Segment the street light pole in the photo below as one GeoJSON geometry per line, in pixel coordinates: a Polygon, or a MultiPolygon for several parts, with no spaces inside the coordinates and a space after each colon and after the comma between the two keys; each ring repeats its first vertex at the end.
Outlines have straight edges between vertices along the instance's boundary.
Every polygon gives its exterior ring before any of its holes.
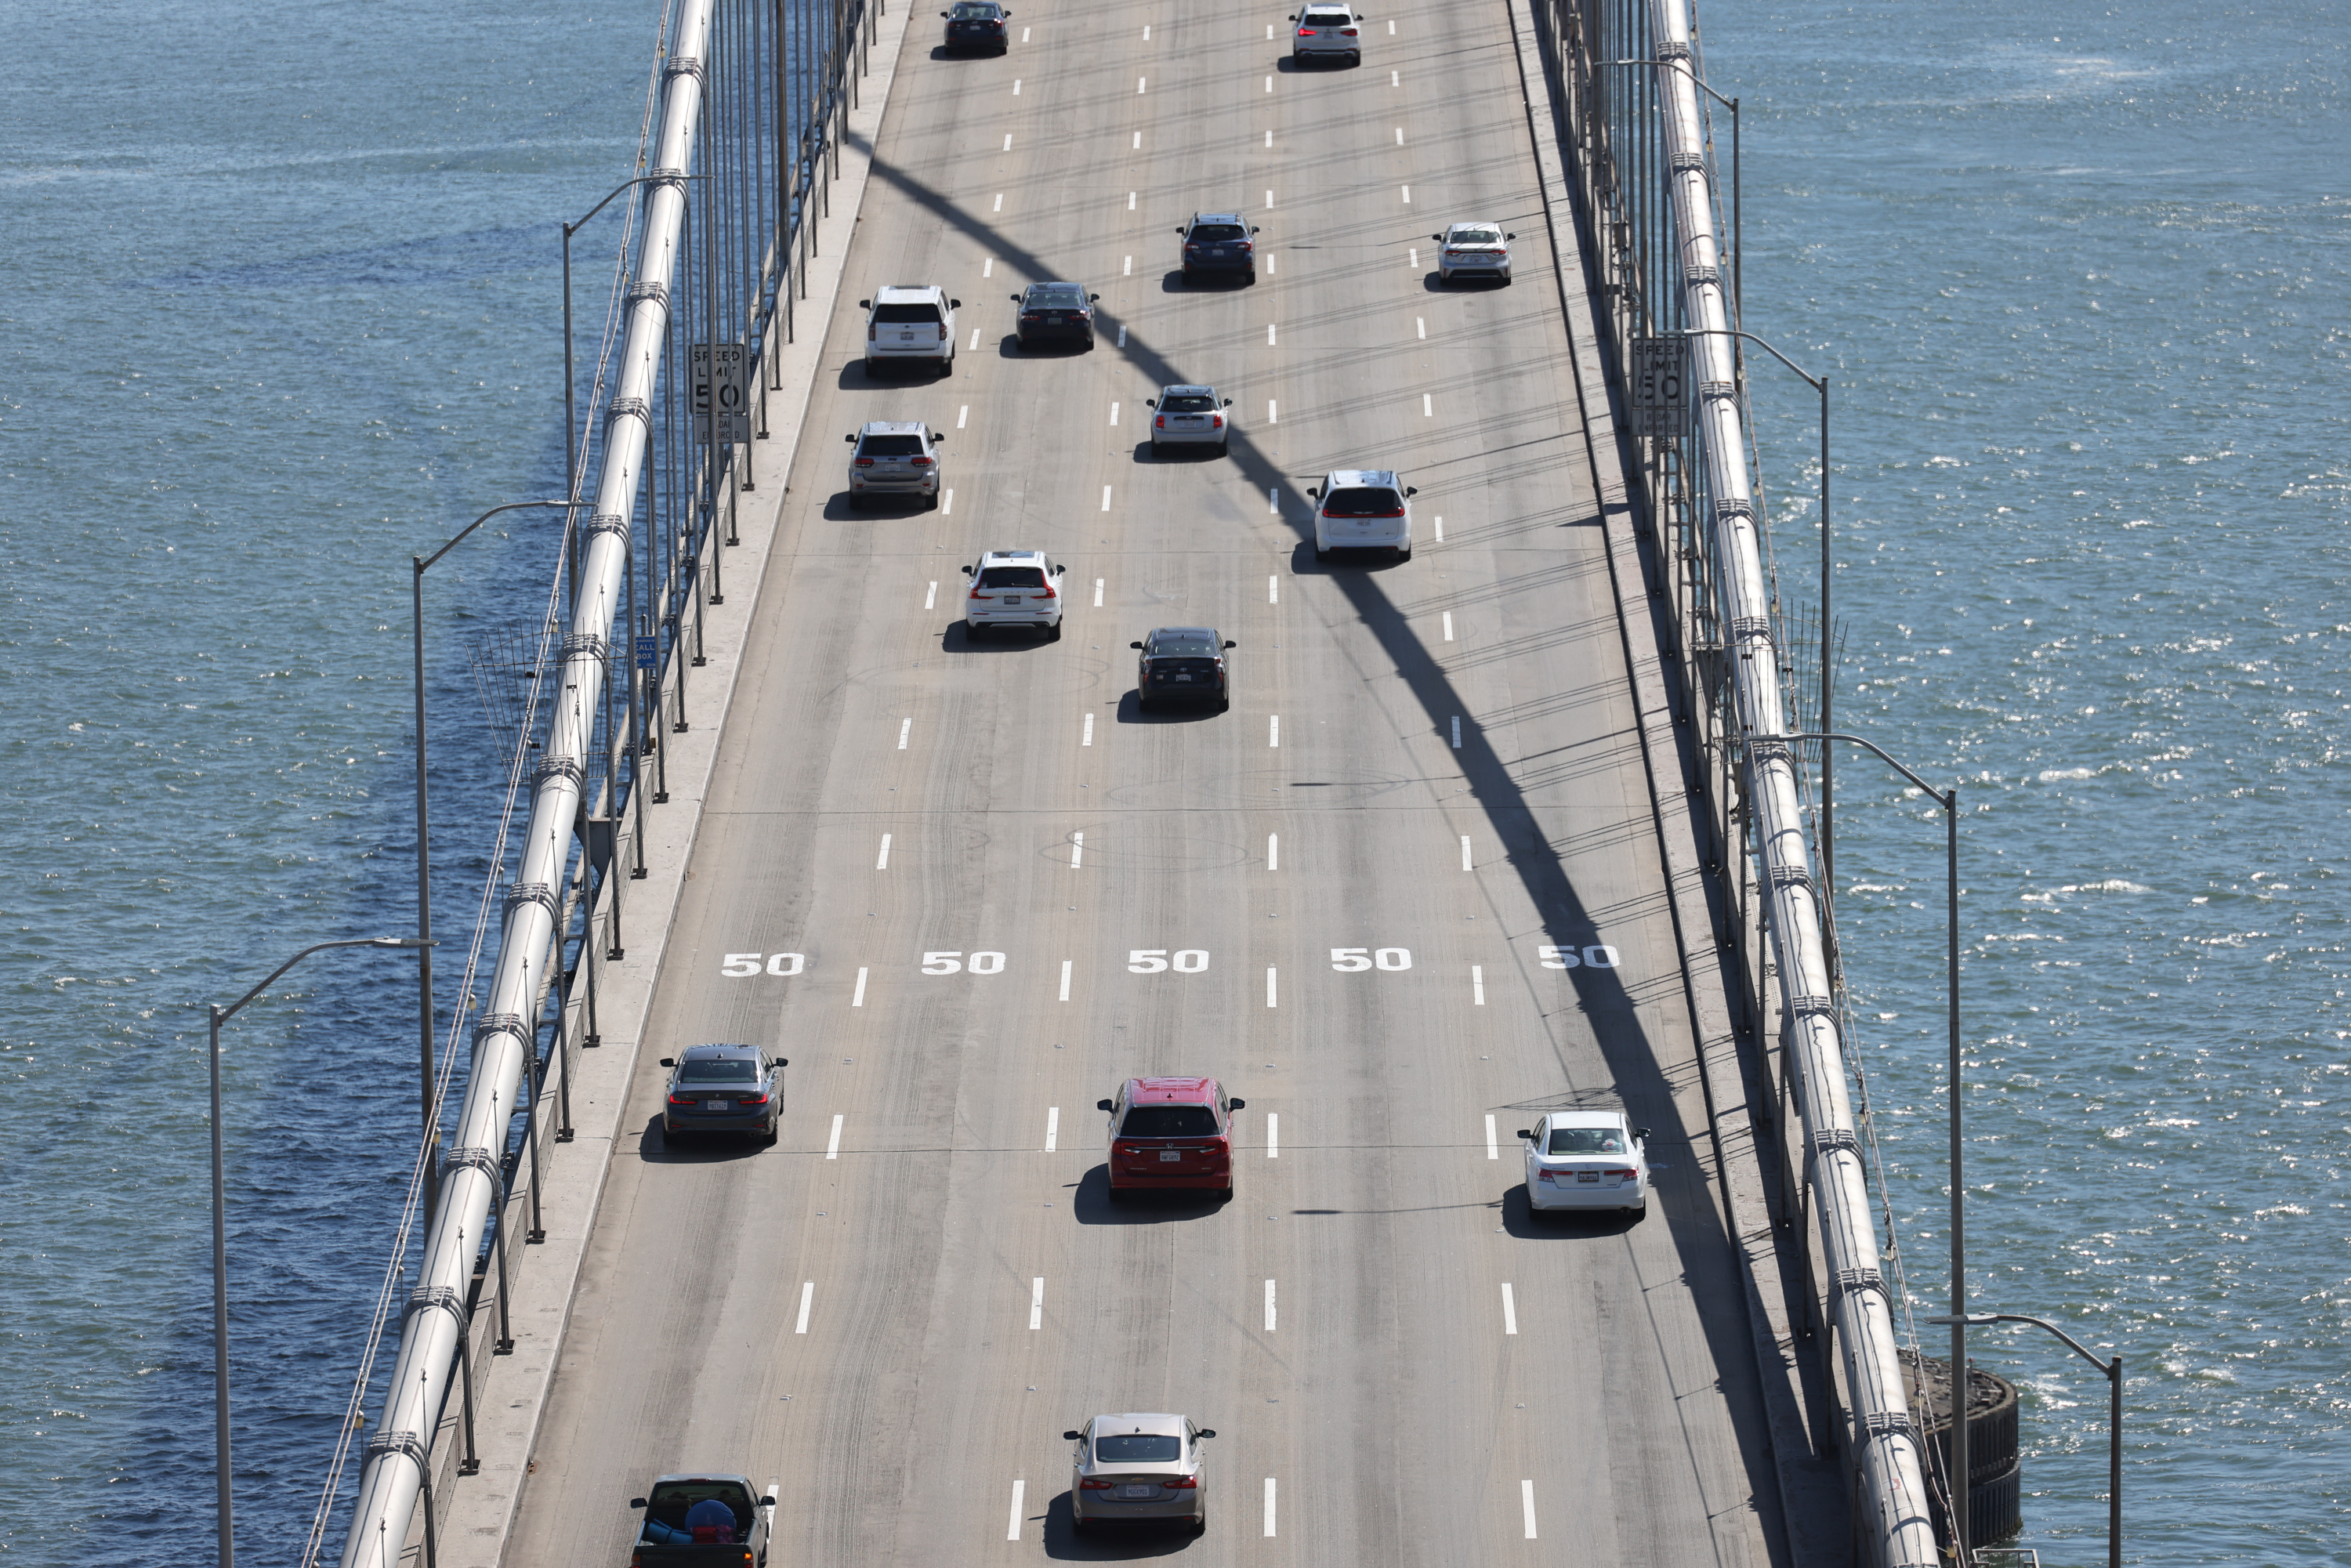
{"type": "Polygon", "coordinates": [[[219,1568],[234,1568],[233,1518],[226,1306],[225,1219],[223,1099],[220,1038],[222,1025],[308,956],[330,948],[360,946],[428,951],[433,944],[425,938],[380,937],[336,940],[314,945],[296,954],[258,985],[226,1009],[209,1003],[209,1073],[211,1128],[214,1382],[215,1388],[216,1521],[219,1568]]]}
{"type": "MultiPolygon", "coordinates": [[[[529,508],[563,508],[570,511],[586,503],[572,501],[528,501],[503,505],[487,510],[430,557],[412,557],[413,716],[415,737],[414,779],[416,827],[418,941],[422,946],[419,1007],[420,1094],[423,1134],[429,1145],[434,1138],[435,1025],[434,980],[430,949],[434,946],[429,876],[429,828],[422,587],[424,572],[493,516],[507,510],[529,508]]],[[[428,1153],[424,1197],[425,1213],[429,1216],[437,1208],[438,1167],[428,1153]]]]}
{"type": "Polygon", "coordinates": [[[1824,731],[1782,736],[1786,741],[1823,741],[1823,774],[1829,741],[1848,741],[1870,751],[1941,806],[1946,823],[1947,900],[1949,1163],[1951,1316],[1935,1319],[1951,1327],[1952,1385],[1951,1442],[1952,1531],[1959,1568],[1965,1568],[1969,1558],[1969,1463],[1966,1412],[1969,1388],[1966,1353],[1967,1315],[1963,1167],[1957,805],[1957,787],[1938,790],[1873,742],[1856,735],[1824,731]]]}
{"type": "MultiPolygon", "coordinates": [[[[2123,1359],[2118,1353],[2105,1362],[2063,1330],[2047,1320],[2026,1314],[1982,1312],[1963,1315],[1965,1323],[1976,1326],[2017,1322],[2034,1324],[2051,1333],[2106,1376],[2110,1385],[2109,1497],[2108,1568],[2122,1568],[2122,1461],[2123,1359]]],[[[1930,1317],[1929,1322],[1949,1325],[1962,1321],[1959,1315],[1930,1317]]]]}

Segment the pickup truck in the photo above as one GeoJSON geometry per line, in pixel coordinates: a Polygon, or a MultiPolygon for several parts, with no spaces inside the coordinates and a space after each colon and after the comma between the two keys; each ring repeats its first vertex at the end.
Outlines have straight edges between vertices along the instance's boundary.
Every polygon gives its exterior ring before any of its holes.
{"type": "Polygon", "coordinates": [[[648,1494],[632,1500],[631,1508],[643,1511],[645,1517],[633,1547],[632,1568],[762,1568],[767,1560],[774,1496],[757,1493],[748,1479],[738,1475],[684,1473],[657,1477],[648,1494]],[[690,1525],[688,1517],[698,1505],[716,1500],[732,1515],[732,1526],[716,1525],[708,1508],[690,1525]]]}

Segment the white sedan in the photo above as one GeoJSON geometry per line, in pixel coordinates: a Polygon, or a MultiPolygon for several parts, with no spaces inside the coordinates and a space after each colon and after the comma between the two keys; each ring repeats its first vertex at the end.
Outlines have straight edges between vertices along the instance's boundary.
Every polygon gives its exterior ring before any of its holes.
{"type": "Polygon", "coordinates": [[[1649,1129],[1632,1127],[1622,1111],[1573,1110],[1551,1113],[1532,1128],[1517,1131],[1525,1145],[1525,1182],[1531,1208],[1536,1211],[1603,1208],[1646,1213],[1650,1176],[1644,1145],[1649,1129]]]}
{"type": "Polygon", "coordinates": [[[1445,233],[1431,235],[1441,246],[1438,257],[1439,281],[1451,283],[1458,277],[1483,277],[1495,279],[1507,286],[1511,280],[1511,256],[1508,243],[1517,238],[1514,233],[1504,233],[1497,224],[1486,222],[1454,223],[1445,233]]]}

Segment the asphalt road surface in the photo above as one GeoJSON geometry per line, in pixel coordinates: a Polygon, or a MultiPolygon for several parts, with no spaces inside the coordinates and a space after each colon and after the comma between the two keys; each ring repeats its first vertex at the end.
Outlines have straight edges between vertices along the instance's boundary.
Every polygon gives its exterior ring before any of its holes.
{"type": "Polygon", "coordinates": [[[778,1564],[988,1564],[1169,1555],[1272,1564],[1770,1563],[1781,1538],[1744,1317],[1712,1186],[1684,990],[1505,9],[1374,6],[1360,68],[1291,68],[1282,10],[1222,1],[1175,9],[1017,1],[1006,57],[946,57],[925,11],[910,31],[814,400],[566,1346],[507,1561],[528,1568],[626,1563],[643,1480],[700,1467],[778,1478],[778,1564]],[[1182,1412],[1210,1427],[1207,1531],[1080,1542],[1069,1530],[1067,1427],[1121,1409],[1182,1412]],[[1236,1198],[1111,1206],[1100,1100],[1130,1074],[1213,1073],[1245,1100],[1236,1198]],[[1658,1194],[1646,1220],[1531,1221],[1513,1133],[1548,1107],[1621,1103],[1654,1131],[1658,1194]],[[792,1058],[779,1145],[665,1147],[655,1058],[698,1040],[757,1041],[792,1058]],[[1417,488],[1412,560],[1315,562],[1303,491],[1333,466],[1395,467],[1417,488]],[[849,510],[841,434],[872,418],[921,418],[947,432],[945,507],[849,510]],[[867,285],[932,282],[963,299],[954,373],[869,380],[859,361],[867,285]],[[959,566],[1002,548],[1041,548],[1068,566],[1063,640],[963,632],[959,566]],[[1209,624],[1238,643],[1229,713],[1140,715],[1129,643],[1160,624],[1209,624]],[[1152,458],[1144,399],[1175,382],[1207,382],[1236,401],[1230,457],[1152,458]],[[1019,353],[1008,296],[1035,278],[1073,278],[1102,296],[1095,350],[1019,353]],[[1238,207],[1262,229],[1257,286],[1181,286],[1176,230],[1193,210],[1238,207]],[[1430,234],[1468,217],[1516,230],[1518,282],[1507,288],[1441,287],[1430,234]]]}

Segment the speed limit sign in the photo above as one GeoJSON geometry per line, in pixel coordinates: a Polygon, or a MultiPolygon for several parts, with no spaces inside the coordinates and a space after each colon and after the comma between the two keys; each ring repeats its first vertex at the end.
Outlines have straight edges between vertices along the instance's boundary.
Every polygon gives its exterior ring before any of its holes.
{"type": "Polygon", "coordinates": [[[1637,337],[1633,343],[1633,371],[1630,406],[1633,434],[1639,436],[1669,437],[1680,434],[1687,420],[1685,340],[1679,336],[1637,337]]]}
{"type": "Polygon", "coordinates": [[[747,443],[751,440],[744,347],[740,344],[691,344],[690,355],[695,439],[722,444],[747,443]]]}

